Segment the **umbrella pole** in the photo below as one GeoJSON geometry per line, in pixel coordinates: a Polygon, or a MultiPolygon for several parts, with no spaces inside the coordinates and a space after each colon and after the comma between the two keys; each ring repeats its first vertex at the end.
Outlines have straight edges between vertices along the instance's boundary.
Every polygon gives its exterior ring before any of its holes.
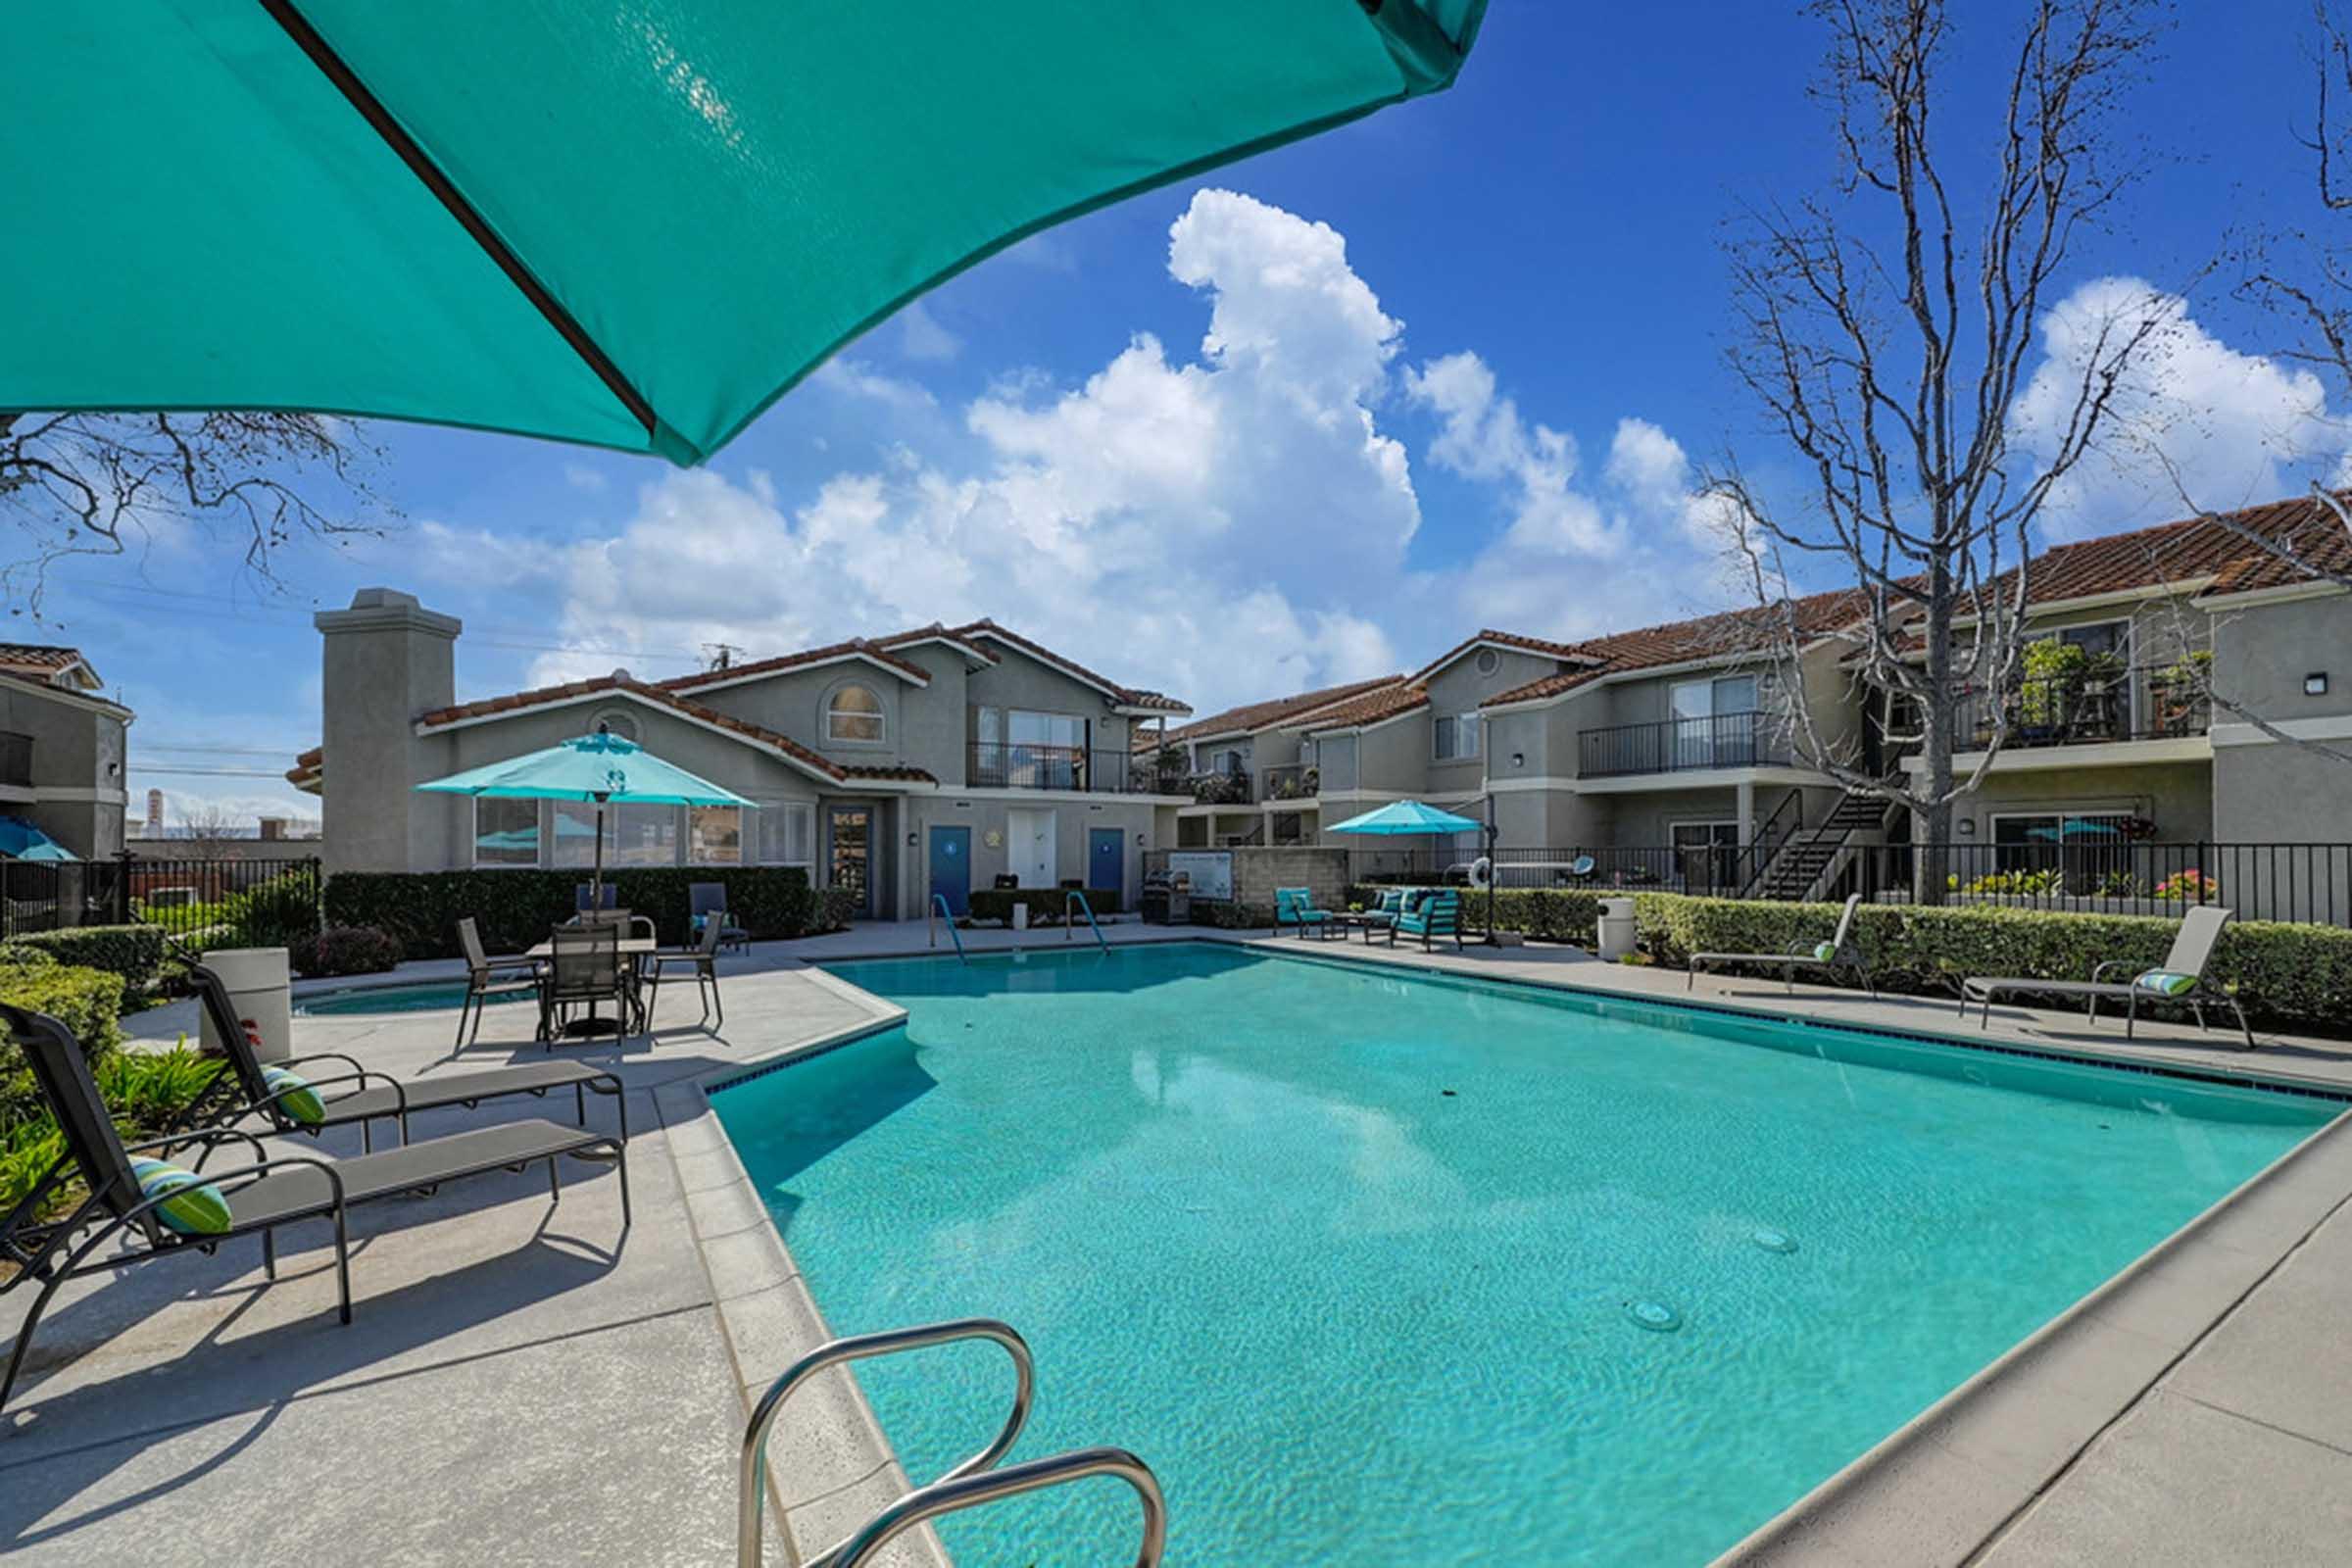
{"type": "Polygon", "coordinates": [[[607,798],[599,795],[596,799],[598,808],[595,828],[590,906],[592,912],[601,910],[603,906],[601,886],[602,880],[602,830],[607,798]]]}

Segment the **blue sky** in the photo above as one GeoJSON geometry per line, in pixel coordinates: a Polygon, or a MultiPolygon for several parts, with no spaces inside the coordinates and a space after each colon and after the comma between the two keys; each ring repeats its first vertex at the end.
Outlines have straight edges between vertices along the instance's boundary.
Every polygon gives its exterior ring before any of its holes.
{"type": "MultiPolygon", "coordinates": [[[[318,650],[308,613],[382,582],[464,617],[462,696],[623,667],[653,678],[682,672],[716,639],[765,651],[987,612],[1121,678],[1209,707],[1415,664],[1481,623],[1567,636],[1696,612],[1730,592],[1689,499],[1696,465],[1727,449],[1788,496],[1788,471],[1720,360],[1729,320],[1721,241],[1739,203],[1817,191],[1831,171],[1824,122],[1805,96],[1821,36],[1790,5],[1579,6],[1497,0],[1458,88],[1058,228],[964,274],[851,349],[701,470],[510,438],[382,425],[383,484],[406,517],[387,539],[283,551],[276,593],[247,577],[225,542],[160,536],[136,559],[60,567],[38,635],[77,642],[136,710],[131,787],[248,811],[306,804],[267,776],[318,734],[318,650]]],[[[2069,291],[2129,277],[2176,288],[2242,227],[2314,221],[2308,158],[2293,139],[2311,105],[2300,5],[2185,6],[2136,105],[2153,173],[2114,227],[2080,253],[2069,291]]],[[[2249,500],[2341,461],[2311,416],[2315,389],[2264,356],[2277,332],[2211,285],[2186,301],[2168,385],[2194,413],[2167,441],[2207,500],[2249,500]]],[[[2128,458],[2075,486],[2051,530],[2089,533],[2164,519],[2178,509],[2128,458]]],[[[1947,135],[1984,123],[2007,4],[1970,2],[1962,13],[1947,135]]]]}

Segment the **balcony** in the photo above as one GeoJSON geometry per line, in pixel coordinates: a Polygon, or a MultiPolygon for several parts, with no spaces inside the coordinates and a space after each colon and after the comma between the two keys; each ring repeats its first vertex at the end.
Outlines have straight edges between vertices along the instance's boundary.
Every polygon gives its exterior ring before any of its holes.
{"type": "Polygon", "coordinates": [[[2126,669],[2105,675],[2079,675],[2023,681],[1997,702],[1987,693],[1965,699],[1957,725],[1964,749],[1982,750],[1989,746],[1997,718],[2007,718],[2006,749],[2026,749],[2192,738],[2207,734],[2211,723],[2210,700],[2194,671],[2174,667],[2126,669]]]}
{"type": "Polygon", "coordinates": [[[967,783],[974,787],[1114,794],[1153,793],[1158,775],[1147,760],[1139,760],[1128,752],[1008,743],[971,743],[967,758],[967,783]]]}
{"type": "Polygon", "coordinates": [[[1273,802],[1312,800],[1317,794],[1319,787],[1319,769],[1301,764],[1267,767],[1262,774],[1262,794],[1264,800],[1273,802]]]}
{"type": "Polygon", "coordinates": [[[0,732],[0,787],[31,788],[33,784],[32,757],[33,741],[32,736],[12,732],[0,732]]]}
{"type": "Polygon", "coordinates": [[[1579,732],[1579,772],[1583,778],[1599,778],[1765,765],[1785,765],[1791,761],[1787,739],[1775,715],[1758,710],[1715,715],[1584,730],[1579,732]]]}

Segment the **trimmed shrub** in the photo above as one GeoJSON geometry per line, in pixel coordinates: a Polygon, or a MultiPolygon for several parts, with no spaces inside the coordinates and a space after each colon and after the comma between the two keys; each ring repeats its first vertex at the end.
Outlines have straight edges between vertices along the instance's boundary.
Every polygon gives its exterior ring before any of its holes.
{"type": "MultiPolygon", "coordinates": [[[[1589,945],[1597,939],[1598,901],[1608,890],[1564,889],[1497,889],[1494,890],[1494,923],[1496,930],[1518,932],[1536,940],[1589,945]]],[[[1463,929],[1485,931],[1489,897],[1484,890],[1459,889],[1463,929]]],[[[1366,883],[1349,887],[1346,900],[1366,909],[1374,908],[1386,888],[1395,884],[1366,883]]]]}
{"type": "Polygon", "coordinates": [[[1219,929],[1271,929],[1276,925],[1272,908],[1232,902],[1196,900],[1191,905],[1193,924],[1219,929]]]}
{"type": "Polygon", "coordinates": [[[336,926],[327,928],[309,942],[290,951],[294,972],[305,977],[323,977],[381,972],[394,968],[402,959],[402,944],[393,936],[377,928],[336,926]]]}
{"type": "MultiPolygon", "coordinates": [[[[2159,966],[2170,948],[2178,922],[2158,917],[2000,908],[1864,905],[1857,912],[1854,934],[1881,991],[1957,998],[1960,979],[1970,975],[2087,979],[2094,964],[2117,958],[2133,971],[2159,966]]],[[[2251,1019],[2271,1025],[2343,1033],[2352,1014],[2352,929],[2279,922],[2234,921],[2225,930],[2208,974],[2209,981],[2234,991],[2251,1019]]],[[[1663,964],[1681,968],[1693,951],[1775,953],[1800,940],[1825,941],[1836,929],[1839,906],[1703,898],[1660,893],[1636,896],[1642,950],[1663,964]]]]}
{"type": "MultiPolygon", "coordinates": [[[[72,1031],[95,1066],[119,1048],[122,1039],[120,1021],[123,985],[122,977],[109,971],[61,964],[47,953],[13,943],[0,949],[0,1002],[56,1017],[72,1031]]],[[[47,1113],[29,1068],[14,1045],[0,1041],[0,1128],[47,1113]]]]}
{"type": "MultiPolygon", "coordinates": [[[[453,956],[460,952],[456,928],[461,917],[475,917],[489,952],[516,952],[545,939],[551,927],[576,913],[576,886],[589,880],[586,870],[514,869],[409,873],[345,872],[328,879],[324,897],[325,918],[333,926],[367,926],[391,934],[407,958],[453,956]]],[[[653,919],[662,942],[680,945],[690,939],[689,889],[692,884],[713,882],[725,885],[730,918],[758,940],[790,939],[844,927],[856,910],[854,898],[812,888],[804,869],[795,867],[662,867],[608,870],[605,880],[616,888],[616,905],[653,919]]]]}
{"type": "Polygon", "coordinates": [[[167,957],[166,932],[159,926],[144,924],[82,927],[21,935],[11,945],[39,950],[66,965],[104,970],[121,976],[128,993],[143,993],[156,983],[167,957]]]}
{"type": "Polygon", "coordinates": [[[1081,890],[1098,918],[1118,912],[1119,899],[1115,892],[1103,889],[1018,889],[973,890],[968,897],[971,919],[1009,922],[1014,907],[1027,906],[1031,924],[1059,920],[1065,911],[1068,894],[1081,890]]]}
{"type": "Polygon", "coordinates": [[[279,874],[220,901],[220,924],[203,934],[203,951],[240,947],[284,947],[295,951],[314,943],[321,928],[319,880],[314,870],[308,867],[279,874]]]}
{"type": "MultiPolygon", "coordinates": [[[[173,1050],[159,1052],[117,1052],[94,1063],[99,1089],[127,1144],[140,1142],[165,1130],[207,1091],[226,1063],[205,1057],[184,1044],[173,1050]]],[[[29,1109],[12,1121],[0,1122],[0,1212],[11,1211],[66,1152],[64,1136],[36,1095],[29,1109]]],[[[67,1183],[45,1202],[42,1218],[69,1212],[84,1193],[76,1179],[67,1183]]]]}

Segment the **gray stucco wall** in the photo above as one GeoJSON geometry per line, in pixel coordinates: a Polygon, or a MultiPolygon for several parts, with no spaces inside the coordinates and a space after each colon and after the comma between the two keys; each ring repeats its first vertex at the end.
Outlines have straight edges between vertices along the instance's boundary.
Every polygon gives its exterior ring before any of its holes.
{"type": "Polygon", "coordinates": [[[381,589],[362,589],[347,610],[320,612],[313,618],[321,636],[321,739],[326,761],[320,790],[327,871],[439,868],[452,865],[447,808],[416,808],[413,786],[448,771],[433,748],[416,745],[411,726],[418,713],[455,702],[454,644],[461,622],[420,609],[413,597],[381,589]]]}
{"type": "MultiPolygon", "coordinates": [[[[749,679],[740,684],[696,690],[688,695],[697,704],[778,732],[841,764],[866,765],[905,760],[937,772],[951,754],[960,762],[961,744],[942,744],[937,740],[936,694],[860,660],[813,668],[787,670],[749,679]],[[827,741],[823,715],[832,694],[852,683],[873,692],[884,711],[883,737],[874,743],[827,741]],[[933,761],[915,761],[912,752],[926,750],[935,757],[933,761]]],[[[960,731],[960,703],[954,707],[954,730],[960,731]]]]}
{"type": "Polygon", "coordinates": [[[0,729],[25,735],[30,739],[31,787],[40,799],[0,805],[0,813],[21,815],[76,855],[88,859],[117,854],[122,846],[124,791],[124,720],[61,693],[54,697],[36,686],[0,681],[0,729]]]}
{"type": "Polygon", "coordinates": [[[1972,821],[1975,831],[1962,837],[1984,845],[1992,843],[1995,813],[2124,811],[2150,817],[2157,825],[2157,839],[2166,842],[2192,842],[2213,837],[2215,814],[2214,768],[2203,761],[2170,764],[2038,769],[1989,773],[1976,793],[1954,804],[1954,831],[1959,834],[1961,819],[1972,821]]]}
{"type": "Polygon", "coordinates": [[[1096,689],[1005,644],[991,642],[988,649],[999,656],[999,662],[971,674],[966,685],[969,705],[1074,714],[1091,721],[1092,749],[1124,754],[1129,746],[1129,719],[1109,711],[1110,701],[1096,689]]]}
{"type": "Polygon", "coordinates": [[[1113,797],[1089,799],[1025,792],[1018,799],[1004,795],[975,796],[947,793],[906,799],[906,821],[916,843],[905,850],[904,908],[909,916],[919,915],[928,901],[931,829],[936,826],[968,828],[972,887],[986,889],[1012,863],[1007,829],[1010,813],[1017,810],[1052,812],[1055,855],[1054,880],[1089,878],[1093,830],[1115,831],[1121,835],[1121,877],[1124,906],[1131,907],[1141,885],[1143,852],[1154,842],[1155,808],[1150,802],[1113,797]]]}
{"type": "MultiPolygon", "coordinates": [[[[2229,843],[2352,843],[2352,765],[2305,746],[2275,743],[2216,747],[2212,772],[2212,838],[2229,843]]],[[[2345,751],[2347,743],[2335,742],[2332,748],[2345,751]]]]}
{"type": "MultiPolygon", "coordinates": [[[[2217,693],[2273,721],[2352,715],[2352,596],[2338,595],[2234,608],[2214,618],[2212,682],[2217,693]],[[2329,691],[2316,698],[2302,691],[2306,674],[2327,671],[2329,691]]],[[[2217,722],[2229,722],[2231,715],[2216,712],[2217,722]]]]}

